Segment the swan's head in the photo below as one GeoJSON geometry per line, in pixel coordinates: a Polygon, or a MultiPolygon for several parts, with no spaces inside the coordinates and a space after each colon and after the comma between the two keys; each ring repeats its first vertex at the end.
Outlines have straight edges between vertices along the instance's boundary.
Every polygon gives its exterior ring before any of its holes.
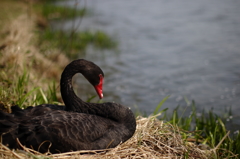
{"type": "Polygon", "coordinates": [[[103,88],[104,74],[100,67],[99,67],[95,64],[92,62],[85,60],[82,59],[78,61],[81,62],[82,66],[81,64],[82,67],[80,67],[81,72],[86,79],[92,84],[95,89],[97,94],[98,94],[99,98],[102,99],[103,97],[103,88]]]}
{"type": "MultiPolygon", "coordinates": [[[[95,89],[100,99],[104,98],[103,97],[103,84],[104,74],[100,67],[93,63],[93,62],[82,59],[72,61],[70,64],[67,65],[62,74],[61,79],[61,85],[66,85],[66,83],[69,87],[71,84],[71,80],[74,75],[78,73],[81,73],[91,84],[95,89]]],[[[62,89],[61,90],[62,92],[62,89]]]]}

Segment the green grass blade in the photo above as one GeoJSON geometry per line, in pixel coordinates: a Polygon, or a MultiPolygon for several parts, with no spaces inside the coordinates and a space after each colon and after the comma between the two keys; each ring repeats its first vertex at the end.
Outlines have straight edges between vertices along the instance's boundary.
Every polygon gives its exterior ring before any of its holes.
{"type": "Polygon", "coordinates": [[[48,103],[47,97],[46,96],[42,90],[43,89],[39,88],[40,93],[43,99],[44,103],[48,103]]]}
{"type": "Polygon", "coordinates": [[[28,97],[35,91],[41,88],[39,87],[37,87],[33,89],[19,99],[16,103],[18,106],[22,108],[23,107],[23,103],[26,101],[27,97],[28,97]]]}
{"type": "MultiPolygon", "coordinates": [[[[154,115],[158,114],[160,109],[163,104],[170,96],[171,95],[169,95],[165,97],[158,105],[155,109],[153,113],[153,115],[154,115]]],[[[166,111],[165,108],[164,111],[166,111]]]]}
{"type": "Polygon", "coordinates": [[[86,102],[90,102],[97,96],[95,95],[93,96],[89,98],[88,98],[86,102]]]}

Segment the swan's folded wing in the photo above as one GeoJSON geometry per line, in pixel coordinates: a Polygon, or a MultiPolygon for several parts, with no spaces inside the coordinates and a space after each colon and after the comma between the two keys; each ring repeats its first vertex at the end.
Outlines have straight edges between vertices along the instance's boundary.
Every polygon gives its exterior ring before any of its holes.
{"type": "Polygon", "coordinates": [[[109,119],[98,116],[86,114],[76,113],[71,113],[71,115],[67,114],[58,119],[62,119],[54,122],[47,127],[53,131],[57,132],[56,134],[57,136],[62,138],[62,142],[69,143],[75,147],[79,150],[85,150],[90,149],[88,150],[97,149],[101,149],[115,146],[121,142],[121,135],[119,135],[118,136],[121,125],[118,125],[120,124],[109,119]]]}
{"type": "Polygon", "coordinates": [[[19,130],[21,130],[19,136],[21,141],[27,146],[31,146],[35,149],[38,149],[43,152],[50,146],[51,152],[61,152],[81,150],[85,150],[102,149],[116,146],[118,144],[121,142],[121,135],[119,135],[121,129],[121,125],[109,119],[93,115],[85,114],[78,113],[74,112],[71,113],[63,111],[53,111],[55,112],[48,113],[42,116],[35,117],[21,125],[19,130]],[[41,145],[44,141],[46,144],[41,145]]]}

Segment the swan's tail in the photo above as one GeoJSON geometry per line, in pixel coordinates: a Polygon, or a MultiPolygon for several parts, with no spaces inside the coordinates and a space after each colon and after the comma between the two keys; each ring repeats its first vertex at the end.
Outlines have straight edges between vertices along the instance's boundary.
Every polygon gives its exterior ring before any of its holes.
{"type": "Polygon", "coordinates": [[[0,111],[0,138],[1,143],[11,148],[18,148],[19,146],[16,141],[17,136],[18,124],[13,114],[5,113],[0,111]]]}

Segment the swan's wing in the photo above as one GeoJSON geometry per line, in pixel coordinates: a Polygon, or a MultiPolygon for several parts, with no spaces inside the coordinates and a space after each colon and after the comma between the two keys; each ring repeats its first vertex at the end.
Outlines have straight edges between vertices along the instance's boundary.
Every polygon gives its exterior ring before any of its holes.
{"type": "Polygon", "coordinates": [[[38,150],[41,143],[45,142],[40,149],[43,152],[47,150],[50,145],[51,152],[63,152],[68,151],[83,150],[102,149],[115,146],[121,142],[121,127],[118,123],[108,119],[101,117],[93,115],[84,114],[72,112],[58,111],[54,111],[43,116],[38,116],[26,121],[23,121],[19,126],[19,137],[21,142],[28,147],[32,147],[38,150]]]}

